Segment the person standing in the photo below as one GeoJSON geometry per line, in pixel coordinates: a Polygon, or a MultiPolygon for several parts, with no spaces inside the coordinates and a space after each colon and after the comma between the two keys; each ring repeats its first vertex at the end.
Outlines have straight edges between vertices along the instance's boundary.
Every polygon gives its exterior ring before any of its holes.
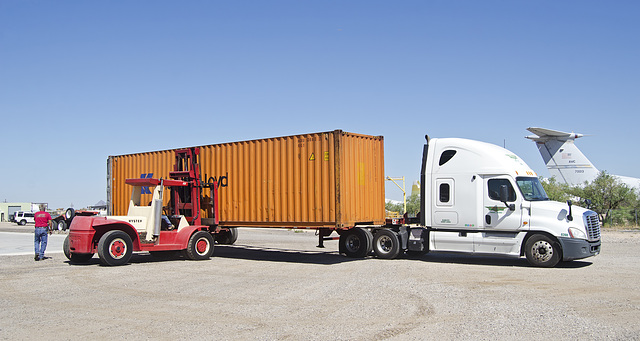
{"type": "Polygon", "coordinates": [[[51,234],[50,223],[52,219],[51,215],[45,211],[45,205],[40,205],[39,208],[41,210],[35,213],[35,232],[34,239],[35,255],[34,260],[37,261],[45,259],[44,252],[45,252],[48,240],[48,234],[51,234]]]}

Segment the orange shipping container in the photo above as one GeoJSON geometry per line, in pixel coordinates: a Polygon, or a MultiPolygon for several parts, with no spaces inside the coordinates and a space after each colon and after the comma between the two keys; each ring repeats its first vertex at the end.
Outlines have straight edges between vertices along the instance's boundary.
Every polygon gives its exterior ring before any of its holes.
{"type": "MultiPolygon", "coordinates": [[[[349,228],[357,224],[383,225],[385,218],[384,179],[384,137],[355,134],[336,130],[336,131],[200,146],[199,160],[203,182],[218,181],[219,187],[220,225],[229,227],[349,228]]],[[[125,179],[145,177],[168,178],[175,159],[175,149],[160,151],[108,157],[108,204],[111,215],[126,215],[131,189],[125,183],[125,179]]],[[[142,200],[151,199],[150,193],[142,200]]]]}

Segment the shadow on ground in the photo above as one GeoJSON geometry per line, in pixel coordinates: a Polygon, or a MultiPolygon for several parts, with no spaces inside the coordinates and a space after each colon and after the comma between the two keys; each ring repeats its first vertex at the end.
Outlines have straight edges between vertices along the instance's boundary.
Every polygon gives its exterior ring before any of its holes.
{"type": "MultiPolygon", "coordinates": [[[[341,255],[336,251],[311,251],[291,250],[278,248],[256,247],[245,245],[216,245],[212,259],[221,258],[273,262],[279,262],[324,265],[331,265],[356,261],[365,261],[373,257],[369,257],[364,259],[350,258],[341,255]]],[[[510,267],[533,267],[523,258],[514,258],[439,252],[418,256],[401,255],[397,258],[418,262],[459,264],[487,266],[510,267]]],[[[133,253],[130,263],[134,264],[173,261],[190,261],[180,252],[152,255],[148,253],[133,253]]],[[[583,268],[593,263],[585,261],[560,262],[555,268],[583,268]]],[[[100,265],[99,257],[95,256],[86,263],[73,265],[100,265]]],[[[395,260],[384,260],[392,262],[395,260]]]]}

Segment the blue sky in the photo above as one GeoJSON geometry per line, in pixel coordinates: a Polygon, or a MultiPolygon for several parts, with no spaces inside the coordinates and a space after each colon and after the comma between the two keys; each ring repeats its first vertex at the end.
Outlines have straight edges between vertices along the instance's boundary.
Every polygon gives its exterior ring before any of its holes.
{"type": "MultiPolygon", "coordinates": [[[[534,126],[590,134],[576,143],[598,168],[613,174],[640,177],[636,138],[640,111],[640,1],[144,1],[74,1],[0,0],[0,144],[4,147],[0,171],[0,200],[12,202],[48,202],[51,207],[83,207],[106,199],[106,158],[113,155],[340,129],[352,132],[385,136],[386,174],[407,177],[407,190],[418,177],[424,134],[434,137],[463,137],[504,145],[520,156],[543,177],[549,175],[533,142],[525,139],[527,127],[534,126]]],[[[387,187],[387,198],[400,199],[401,193],[392,184],[387,187]]]]}

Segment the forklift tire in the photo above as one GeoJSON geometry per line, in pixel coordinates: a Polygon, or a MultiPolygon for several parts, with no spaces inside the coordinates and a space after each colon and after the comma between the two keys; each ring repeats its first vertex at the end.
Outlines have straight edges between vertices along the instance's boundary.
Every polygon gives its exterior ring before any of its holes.
{"type": "Polygon", "coordinates": [[[397,257],[400,251],[400,241],[397,234],[393,231],[388,229],[382,229],[378,230],[373,239],[373,250],[375,254],[378,258],[387,259],[393,259],[397,257]]]}
{"type": "Polygon", "coordinates": [[[123,231],[119,230],[112,230],[104,234],[100,239],[98,245],[98,254],[102,264],[108,266],[116,266],[128,263],[132,255],[133,248],[132,247],[132,241],[129,235],[123,231]]]}
{"type": "Polygon", "coordinates": [[[219,244],[227,245],[231,245],[235,243],[236,242],[238,237],[238,233],[237,228],[229,228],[228,231],[224,231],[217,234],[215,238],[215,241],[219,244]]]}
{"type": "Polygon", "coordinates": [[[93,253],[85,254],[72,253],[70,252],[69,241],[69,236],[67,236],[64,241],[63,244],[63,251],[68,260],[73,264],[79,264],[86,263],[93,257],[93,253]]]}
{"type": "Polygon", "coordinates": [[[204,231],[196,231],[190,238],[188,242],[187,248],[185,253],[188,258],[192,260],[202,260],[209,259],[213,253],[214,247],[214,239],[212,235],[208,232],[204,231]]]}

